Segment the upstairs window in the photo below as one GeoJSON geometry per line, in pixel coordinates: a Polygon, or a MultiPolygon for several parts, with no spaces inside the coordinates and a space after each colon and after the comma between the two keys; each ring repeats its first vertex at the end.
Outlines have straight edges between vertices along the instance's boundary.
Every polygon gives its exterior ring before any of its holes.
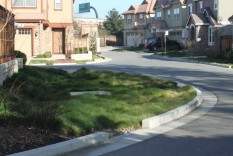
{"type": "Polygon", "coordinates": [[[132,15],[127,15],[126,23],[129,24],[133,23],[132,22],[132,15]]]}
{"type": "Polygon", "coordinates": [[[13,0],[12,2],[12,6],[15,7],[36,7],[36,0],[13,0]]]}
{"type": "Polygon", "coordinates": [[[188,7],[188,11],[189,15],[192,14],[192,4],[189,4],[188,7]]]}
{"type": "Polygon", "coordinates": [[[170,10],[167,10],[167,19],[170,19],[170,14],[171,14],[170,10]]]}
{"type": "Polygon", "coordinates": [[[199,1],[199,7],[202,12],[203,6],[203,1],[199,1]]]}
{"type": "Polygon", "coordinates": [[[214,0],[214,9],[217,10],[218,8],[218,0],[214,0]]]}
{"type": "Polygon", "coordinates": [[[62,0],[55,0],[55,2],[54,7],[55,5],[55,10],[61,10],[62,8],[62,0]]]}
{"type": "Polygon", "coordinates": [[[157,12],[157,14],[156,19],[161,20],[162,16],[162,13],[161,12],[157,12]]]}
{"type": "Polygon", "coordinates": [[[139,14],[139,23],[144,23],[144,15],[143,14],[139,14]]]}
{"type": "Polygon", "coordinates": [[[179,8],[175,8],[174,11],[174,19],[179,19],[180,17],[180,13],[179,8]]]}

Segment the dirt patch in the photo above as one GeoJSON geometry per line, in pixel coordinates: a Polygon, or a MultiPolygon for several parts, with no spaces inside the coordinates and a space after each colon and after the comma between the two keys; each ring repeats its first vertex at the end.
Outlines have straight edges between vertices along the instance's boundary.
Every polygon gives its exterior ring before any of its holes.
{"type": "Polygon", "coordinates": [[[51,144],[57,143],[63,141],[70,139],[68,138],[55,133],[45,131],[31,127],[23,126],[16,123],[14,123],[7,121],[1,120],[0,123],[0,156],[2,156],[19,152],[24,151],[35,148],[45,146],[51,144]]]}

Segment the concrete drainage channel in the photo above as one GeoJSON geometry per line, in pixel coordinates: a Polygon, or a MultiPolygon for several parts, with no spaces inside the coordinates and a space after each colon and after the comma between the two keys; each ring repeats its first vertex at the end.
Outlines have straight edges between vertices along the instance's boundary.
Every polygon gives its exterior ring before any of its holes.
{"type": "MultiPolygon", "coordinates": [[[[60,155],[85,148],[100,144],[108,143],[111,142],[109,138],[109,134],[105,132],[99,132],[92,134],[74,139],[51,145],[27,151],[14,154],[8,156],[38,156],[36,155],[51,156],[60,155]]],[[[150,131],[150,129],[154,128],[172,121],[182,117],[194,110],[197,107],[201,105],[203,98],[203,96],[202,91],[194,87],[197,91],[197,96],[191,101],[184,105],[166,113],[153,117],[146,119],[145,118],[142,122],[142,129],[137,130],[133,132],[129,132],[133,135],[135,133],[139,133],[139,131],[150,131]]],[[[204,108],[207,105],[208,109],[205,109],[205,113],[214,106],[217,102],[217,98],[213,94],[208,92],[208,93],[209,94],[205,93],[206,98],[212,97],[210,98],[214,100],[212,100],[206,104],[204,104],[204,108]]],[[[203,110],[201,115],[197,116],[197,118],[203,115],[203,110]]],[[[112,138],[112,140],[117,140],[117,136],[116,138],[112,138]]],[[[124,135],[122,136],[118,136],[120,137],[124,137],[124,135]]],[[[207,101],[209,100],[204,100],[207,101]]]]}

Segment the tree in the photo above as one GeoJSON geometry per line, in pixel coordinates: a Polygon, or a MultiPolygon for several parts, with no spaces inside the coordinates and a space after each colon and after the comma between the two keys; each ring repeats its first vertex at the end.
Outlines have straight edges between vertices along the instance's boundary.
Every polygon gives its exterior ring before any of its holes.
{"type": "Polygon", "coordinates": [[[123,22],[122,17],[116,9],[113,9],[109,11],[107,16],[105,17],[107,18],[105,22],[104,21],[104,26],[105,28],[110,34],[118,36],[123,34],[123,22]]]}

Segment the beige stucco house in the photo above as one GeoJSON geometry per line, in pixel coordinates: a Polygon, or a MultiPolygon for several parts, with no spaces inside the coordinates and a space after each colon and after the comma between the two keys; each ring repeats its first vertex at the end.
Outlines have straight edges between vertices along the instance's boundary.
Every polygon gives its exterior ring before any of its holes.
{"type": "Polygon", "coordinates": [[[151,27],[151,20],[154,16],[154,12],[153,8],[156,1],[157,0],[145,0],[140,4],[142,5],[130,6],[130,8],[128,10],[123,13],[124,19],[124,45],[129,46],[137,46],[142,43],[144,43],[144,38],[150,37],[154,34],[151,33],[150,25],[151,27]]]}
{"type": "Polygon", "coordinates": [[[168,38],[172,40],[176,40],[182,44],[183,39],[187,38],[187,31],[185,27],[186,26],[187,18],[186,9],[186,5],[184,0],[157,0],[155,6],[154,5],[155,16],[152,22],[152,32],[156,34],[157,37],[163,37],[166,31],[169,32],[168,38]]]}
{"type": "Polygon", "coordinates": [[[19,50],[27,54],[28,57],[36,56],[37,55],[42,54],[47,51],[49,51],[53,54],[65,54],[73,49],[73,9],[73,0],[19,0],[0,0],[2,5],[6,8],[11,11],[15,14],[15,25],[16,29],[15,36],[15,50],[19,50]]]}

